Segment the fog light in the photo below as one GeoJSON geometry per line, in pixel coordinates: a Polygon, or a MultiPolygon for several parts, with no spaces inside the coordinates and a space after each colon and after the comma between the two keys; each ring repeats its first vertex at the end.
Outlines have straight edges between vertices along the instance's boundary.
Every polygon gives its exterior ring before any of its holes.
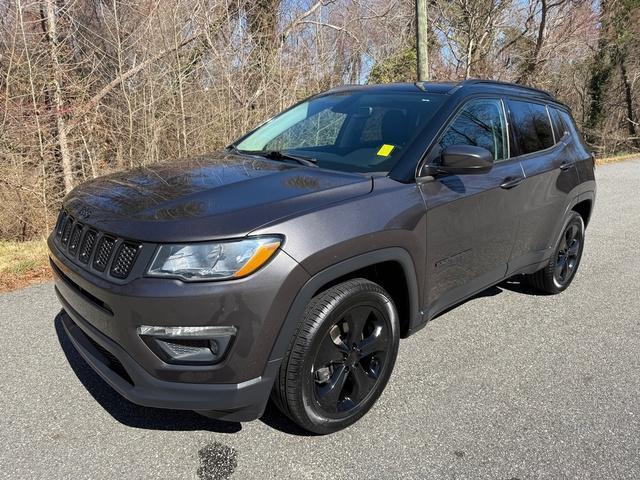
{"type": "Polygon", "coordinates": [[[215,364],[222,360],[231,342],[237,331],[236,327],[232,326],[175,327],[153,326],[139,326],[137,332],[149,347],[165,362],[179,364],[215,364]]]}

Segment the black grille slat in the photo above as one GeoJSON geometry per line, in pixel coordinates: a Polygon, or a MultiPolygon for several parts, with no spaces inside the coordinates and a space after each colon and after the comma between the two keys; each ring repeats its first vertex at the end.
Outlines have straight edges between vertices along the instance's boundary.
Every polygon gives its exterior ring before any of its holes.
{"type": "Polygon", "coordinates": [[[69,243],[68,250],[70,254],[75,255],[78,249],[82,235],[84,227],[82,224],[76,223],[71,233],[69,243]]]}
{"type": "Polygon", "coordinates": [[[105,271],[112,254],[116,240],[114,238],[107,236],[103,236],[100,241],[97,247],[96,252],[94,259],[93,265],[95,269],[101,272],[105,271]]]}
{"type": "Polygon", "coordinates": [[[67,218],[67,214],[65,210],[61,210],[56,225],[56,237],[60,237],[62,235],[67,218]]]}
{"type": "Polygon", "coordinates": [[[62,233],[61,240],[60,239],[62,245],[67,245],[67,242],[68,244],[72,229],[74,225],[74,220],[72,217],[68,217],[63,229],[62,233]]]}
{"type": "Polygon", "coordinates": [[[139,244],[134,244],[129,242],[125,242],[120,245],[110,271],[111,275],[117,278],[123,279],[127,277],[131,271],[135,262],[140,246],[139,244]]]}
{"type": "Polygon", "coordinates": [[[86,233],[82,241],[78,257],[79,261],[85,264],[87,264],[91,256],[97,235],[97,232],[93,230],[86,231],[86,233]]]}

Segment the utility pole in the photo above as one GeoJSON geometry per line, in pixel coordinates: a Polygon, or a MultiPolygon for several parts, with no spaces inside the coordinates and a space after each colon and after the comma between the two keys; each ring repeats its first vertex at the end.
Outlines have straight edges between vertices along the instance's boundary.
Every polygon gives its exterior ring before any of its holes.
{"type": "Polygon", "coordinates": [[[428,34],[427,36],[428,25],[427,2],[430,0],[416,0],[416,27],[417,59],[417,81],[429,81],[428,51],[428,34]]]}

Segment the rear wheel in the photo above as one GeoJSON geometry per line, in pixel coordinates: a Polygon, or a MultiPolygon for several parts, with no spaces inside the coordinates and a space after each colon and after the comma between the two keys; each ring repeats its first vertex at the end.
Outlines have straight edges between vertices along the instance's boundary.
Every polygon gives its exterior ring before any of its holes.
{"type": "Polygon", "coordinates": [[[569,216],[562,231],[561,235],[557,242],[555,250],[553,255],[547,266],[533,274],[529,277],[530,283],[536,288],[546,293],[553,294],[559,293],[563,291],[569,286],[575,275],[580,262],[584,245],[584,238],[585,228],[583,219],[577,212],[572,211],[569,216]]]}
{"type": "Polygon", "coordinates": [[[399,341],[399,325],[396,310],[388,293],[379,285],[364,279],[355,279],[334,286],[314,297],[307,307],[302,321],[282,364],[273,394],[277,406],[296,423],[306,430],[322,434],[330,433],[347,427],[363,416],[373,405],[382,393],[391,374],[397,354],[399,341]]]}

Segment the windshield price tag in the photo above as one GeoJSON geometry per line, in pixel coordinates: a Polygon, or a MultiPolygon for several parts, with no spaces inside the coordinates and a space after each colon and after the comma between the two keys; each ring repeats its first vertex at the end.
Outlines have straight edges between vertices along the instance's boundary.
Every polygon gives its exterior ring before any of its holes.
{"type": "Polygon", "coordinates": [[[378,151],[376,155],[386,157],[391,154],[395,147],[394,145],[384,144],[383,144],[378,151]]]}

